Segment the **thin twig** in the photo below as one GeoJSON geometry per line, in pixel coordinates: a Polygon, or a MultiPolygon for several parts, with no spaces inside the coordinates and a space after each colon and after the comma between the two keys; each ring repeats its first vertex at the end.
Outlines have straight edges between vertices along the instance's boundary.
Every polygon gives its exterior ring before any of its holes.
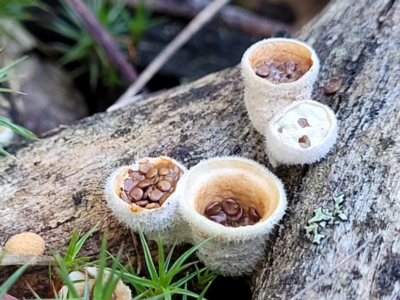
{"type": "Polygon", "coordinates": [[[96,42],[101,45],[104,50],[107,57],[110,61],[116,68],[121,74],[127,83],[130,84],[136,80],[137,74],[135,70],[132,65],[128,62],[124,56],[120,51],[112,38],[99,22],[90,10],[85,4],[82,0],[64,0],[75,14],[80,18],[89,33],[96,42]]]}
{"type": "Polygon", "coordinates": [[[42,265],[47,266],[50,264],[55,264],[55,260],[52,256],[36,255],[30,255],[14,253],[5,253],[0,263],[0,266],[18,265],[22,265],[27,264],[36,266],[39,265],[44,266],[42,265]]]}
{"type": "Polygon", "coordinates": [[[136,234],[133,231],[131,232],[134,246],[136,254],[136,258],[138,266],[136,271],[136,275],[139,275],[141,272],[142,267],[141,258],[139,250],[139,247],[136,234]]]}
{"type": "Polygon", "coordinates": [[[294,300],[298,297],[300,296],[308,290],[312,288],[340,267],[365,248],[378,237],[381,233],[377,233],[369,240],[364,243],[358,248],[343,260],[338,264],[332,268],[327,272],[323,275],[315,280],[298,293],[291,298],[290,299],[290,300],[294,300]]]}
{"type": "Polygon", "coordinates": [[[231,0],[215,0],[198,14],[187,26],[184,30],[181,31],[151,63],[140,75],[137,79],[117,101],[115,104],[109,107],[107,111],[112,111],[125,106],[135,101],[132,97],[137,94],[158,71],[173,54],[191,37],[200,29],[226,4],[231,0]]]}

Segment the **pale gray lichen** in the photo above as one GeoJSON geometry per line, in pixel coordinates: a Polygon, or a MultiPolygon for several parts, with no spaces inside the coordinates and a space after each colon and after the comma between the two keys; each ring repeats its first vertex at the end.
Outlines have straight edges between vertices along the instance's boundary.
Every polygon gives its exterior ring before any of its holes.
{"type": "Polygon", "coordinates": [[[313,243],[320,244],[320,241],[326,236],[318,232],[319,227],[324,228],[327,224],[331,225],[340,223],[339,221],[335,221],[335,217],[339,218],[342,222],[343,221],[347,220],[347,216],[343,213],[342,208],[342,204],[344,201],[344,194],[334,198],[334,209],[333,213],[327,210],[320,207],[314,210],[314,216],[306,222],[310,225],[304,227],[308,236],[313,235],[313,243]]]}
{"type": "Polygon", "coordinates": [[[328,221],[328,224],[332,225],[334,220],[334,216],[329,211],[320,207],[314,210],[314,217],[308,220],[308,222],[309,224],[323,221],[328,221]]]}
{"type": "Polygon", "coordinates": [[[320,242],[325,236],[324,234],[320,234],[318,231],[319,224],[315,223],[312,223],[308,226],[304,227],[304,228],[309,236],[310,235],[313,234],[313,243],[315,243],[319,244],[320,242]]]}
{"type": "Polygon", "coordinates": [[[334,197],[335,206],[334,207],[334,215],[338,217],[343,221],[348,220],[347,215],[344,214],[342,210],[342,204],[344,201],[344,195],[341,195],[337,197],[334,197]]]}

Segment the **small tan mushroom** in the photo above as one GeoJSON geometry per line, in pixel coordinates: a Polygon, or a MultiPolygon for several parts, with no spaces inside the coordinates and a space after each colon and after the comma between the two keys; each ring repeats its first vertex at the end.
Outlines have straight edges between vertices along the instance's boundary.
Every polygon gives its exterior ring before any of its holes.
{"type": "Polygon", "coordinates": [[[42,237],[34,233],[28,232],[22,232],[24,233],[17,234],[13,236],[9,239],[5,245],[4,249],[8,252],[13,253],[33,255],[43,255],[45,248],[45,243],[42,237]]]}

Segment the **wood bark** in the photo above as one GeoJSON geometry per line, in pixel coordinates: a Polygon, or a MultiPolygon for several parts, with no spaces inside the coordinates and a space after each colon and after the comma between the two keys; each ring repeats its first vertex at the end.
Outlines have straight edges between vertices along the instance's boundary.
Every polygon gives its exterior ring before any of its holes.
{"type": "MultiPolygon", "coordinates": [[[[335,109],[340,123],[338,143],[323,162],[303,168],[300,177],[295,177],[297,181],[285,181],[289,194],[289,207],[275,239],[271,239],[270,246],[267,251],[267,257],[257,281],[253,299],[289,299],[340,262],[376,233],[381,233],[371,244],[326,278],[296,299],[400,299],[400,241],[399,237],[400,189],[400,156],[399,145],[400,117],[399,86],[400,1],[334,1],[314,22],[303,29],[299,38],[313,44],[322,61],[319,87],[331,78],[343,77],[344,86],[333,96],[323,96],[320,89],[316,88],[315,97],[335,109]],[[319,245],[312,244],[306,237],[304,228],[316,208],[321,207],[333,210],[333,196],[345,195],[344,210],[349,220],[321,230],[326,236],[319,245]]],[[[284,174],[278,169],[279,176],[285,180],[284,174]]]]}
{"type": "MultiPolygon", "coordinates": [[[[338,143],[323,161],[307,166],[281,166],[272,170],[284,183],[288,196],[289,204],[286,215],[269,239],[266,249],[266,259],[259,271],[254,290],[253,299],[288,299],[335,266],[376,233],[381,234],[345,264],[298,298],[305,299],[400,299],[400,220],[400,152],[399,148],[400,114],[399,56],[400,33],[400,0],[339,0],[333,2],[313,23],[303,28],[298,38],[314,46],[322,62],[321,77],[315,87],[314,98],[331,107],[336,111],[340,126],[338,143]],[[317,207],[333,210],[333,196],[344,195],[343,210],[349,220],[319,229],[326,236],[319,245],[313,244],[304,229],[317,207]],[[338,78],[343,78],[343,86],[332,96],[323,95],[323,86],[338,78]]],[[[44,238],[48,249],[64,251],[74,228],[85,232],[104,217],[101,227],[88,242],[83,254],[94,255],[98,252],[101,236],[107,235],[111,252],[116,250],[124,242],[127,256],[136,254],[128,232],[112,217],[103,197],[103,186],[106,178],[113,169],[144,156],[168,155],[191,167],[206,158],[225,155],[240,155],[257,161],[270,167],[264,148],[264,138],[251,126],[243,101],[243,91],[239,68],[235,67],[207,76],[191,84],[151,95],[124,109],[87,118],[72,126],[54,131],[42,139],[15,150],[16,161],[9,157],[2,159],[0,167],[0,245],[4,245],[9,236],[24,231],[34,231],[44,238]]],[[[0,281],[10,272],[0,270],[0,281]]],[[[35,269],[26,275],[34,278],[35,269]]]]}

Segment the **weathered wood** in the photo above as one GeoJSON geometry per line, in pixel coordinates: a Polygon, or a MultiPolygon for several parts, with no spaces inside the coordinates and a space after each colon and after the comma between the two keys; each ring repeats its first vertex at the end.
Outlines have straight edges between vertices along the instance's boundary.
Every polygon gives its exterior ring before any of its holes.
{"type": "MultiPolygon", "coordinates": [[[[395,299],[400,297],[400,246],[398,234],[400,223],[397,216],[400,212],[400,199],[399,102],[400,88],[399,84],[400,0],[361,0],[356,2],[348,0],[337,0],[312,24],[302,30],[301,38],[314,46],[322,61],[321,76],[315,90],[315,98],[335,109],[340,122],[339,141],[324,161],[310,166],[282,166],[273,170],[283,181],[288,194],[289,206],[286,215],[269,242],[266,259],[255,286],[254,299],[288,299],[339,262],[377,232],[381,232],[380,237],[330,276],[304,294],[302,299],[395,299]],[[349,220],[320,230],[326,237],[319,246],[312,243],[303,229],[317,207],[333,209],[333,196],[345,195],[343,209],[349,220]],[[333,96],[323,96],[322,88],[329,80],[339,76],[344,78],[343,88],[333,96]]],[[[110,212],[105,203],[102,190],[105,178],[115,168],[144,156],[167,155],[184,162],[189,168],[208,156],[238,155],[250,158],[269,166],[264,150],[264,139],[252,127],[244,107],[239,68],[234,68],[213,74],[191,84],[149,96],[128,108],[111,113],[95,115],[16,151],[17,160],[3,157],[0,167],[0,245],[4,245],[9,235],[28,230],[38,233],[44,237],[47,247],[63,251],[74,228],[86,231],[110,212]],[[77,192],[83,192],[82,201],[74,201],[73,196],[77,192]]],[[[107,216],[98,232],[89,241],[83,254],[97,254],[100,237],[107,232],[111,251],[115,251],[124,241],[127,255],[134,255],[134,249],[129,233],[112,218],[107,216]]]]}
{"type": "Polygon", "coordinates": [[[306,291],[299,299],[400,299],[400,241],[399,237],[400,189],[400,152],[399,147],[400,115],[399,54],[398,49],[400,42],[400,1],[334,1],[315,22],[302,30],[301,38],[313,44],[322,60],[321,85],[324,80],[339,76],[344,76],[344,85],[334,97],[321,96],[321,89],[316,89],[315,96],[336,110],[340,121],[339,142],[325,161],[303,169],[303,181],[297,186],[287,186],[291,193],[289,208],[277,234],[278,238],[272,241],[262,272],[257,282],[253,299],[288,299],[328,271],[376,233],[381,232],[380,236],[365,249],[313,288],[306,291]],[[344,210],[349,220],[321,230],[327,237],[318,245],[312,244],[305,236],[304,228],[313,214],[313,208],[322,207],[333,210],[333,197],[344,194],[344,210]]]}
{"type": "MultiPolygon", "coordinates": [[[[237,83],[240,75],[238,69],[233,69],[209,76],[192,84],[154,95],[126,109],[109,114],[98,114],[68,128],[61,130],[53,135],[18,150],[15,154],[17,160],[5,157],[0,167],[0,176],[1,186],[0,201],[2,208],[0,215],[0,244],[4,245],[9,236],[22,231],[32,231],[41,235],[46,242],[46,248],[64,251],[72,232],[76,228],[85,232],[110,212],[103,197],[103,187],[106,178],[114,168],[131,163],[139,157],[165,155],[178,159],[188,166],[192,166],[204,158],[218,155],[241,154],[251,149],[252,157],[259,157],[258,160],[265,161],[261,138],[251,127],[245,111],[244,104],[240,101],[242,90],[237,83]],[[83,195],[82,200],[78,202],[75,196],[79,191],[83,195]]],[[[82,254],[95,255],[98,251],[101,237],[108,232],[109,248],[115,253],[121,244],[125,242],[125,252],[129,257],[135,253],[129,230],[124,229],[113,217],[106,217],[98,233],[90,239],[82,254]]]]}

